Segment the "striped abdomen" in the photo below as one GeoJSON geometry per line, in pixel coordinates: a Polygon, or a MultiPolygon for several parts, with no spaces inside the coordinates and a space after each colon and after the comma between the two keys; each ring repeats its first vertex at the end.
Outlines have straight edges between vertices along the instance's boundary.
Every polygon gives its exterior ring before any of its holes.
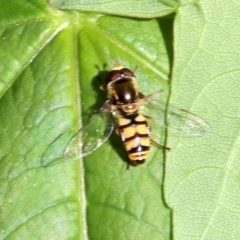
{"type": "Polygon", "coordinates": [[[144,163],[149,154],[150,142],[150,132],[149,127],[144,116],[140,114],[135,115],[131,118],[129,117],[127,118],[120,116],[118,120],[118,130],[124,143],[126,151],[127,151],[129,159],[133,162],[137,164],[141,164],[144,163]]]}

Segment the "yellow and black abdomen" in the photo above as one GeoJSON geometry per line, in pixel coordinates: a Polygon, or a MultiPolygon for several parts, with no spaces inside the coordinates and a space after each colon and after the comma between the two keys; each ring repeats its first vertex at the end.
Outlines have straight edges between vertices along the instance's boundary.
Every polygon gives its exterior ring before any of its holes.
{"type": "Polygon", "coordinates": [[[118,120],[118,130],[121,136],[123,143],[124,141],[125,148],[128,154],[129,160],[133,162],[133,163],[140,164],[144,163],[146,158],[149,156],[150,142],[150,130],[146,120],[144,116],[140,114],[134,114],[134,115],[130,117],[129,115],[126,119],[126,117],[120,116],[118,120]]]}

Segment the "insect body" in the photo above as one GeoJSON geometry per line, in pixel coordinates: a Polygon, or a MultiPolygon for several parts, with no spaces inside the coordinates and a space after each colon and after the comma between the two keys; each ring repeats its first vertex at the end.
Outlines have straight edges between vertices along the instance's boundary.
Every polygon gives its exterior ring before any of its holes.
{"type": "Polygon", "coordinates": [[[94,115],[90,122],[76,133],[70,141],[67,146],[64,153],[66,157],[74,157],[80,158],[89,154],[95,150],[100,146],[108,139],[114,128],[121,138],[128,154],[129,161],[134,164],[143,164],[149,155],[150,143],[162,149],[169,149],[158,144],[151,139],[151,130],[148,123],[151,118],[142,114],[140,111],[140,106],[145,105],[152,110],[157,111],[158,115],[162,114],[163,116],[159,118],[164,122],[164,116],[166,108],[168,109],[168,117],[173,125],[172,129],[193,136],[201,135],[210,130],[210,126],[203,120],[197,116],[186,111],[166,104],[154,98],[159,92],[146,96],[139,92],[137,82],[133,72],[119,65],[114,67],[107,77],[107,85],[108,99],[98,113],[94,115]]]}
{"type": "Polygon", "coordinates": [[[144,97],[138,90],[137,83],[133,72],[126,68],[120,67],[122,66],[118,66],[110,72],[107,78],[108,102],[116,116],[117,125],[115,130],[120,134],[121,138],[124,143],[125,148],[128,154],[129,160],[134,163],[139,164],[143,163],[149,154],[150,140],[150,130],[147,122],[144,116],[139,113],[139,108],[144,97]]]}
{"type": "Polygon", "coordinates": [[[134,162],[138,164],[144,163],[145,159],[147,158],[149,154],[150,142],[150,130],[147,122],[145,118],[142,114],[136,113],[132,113],[134,114],[124,116],[124,115],[119,117],[118,119],[118,123],[117,130],[121,136],[121,138],[124,143],[125,148],[128,154],[129,159],[134,162]]]}

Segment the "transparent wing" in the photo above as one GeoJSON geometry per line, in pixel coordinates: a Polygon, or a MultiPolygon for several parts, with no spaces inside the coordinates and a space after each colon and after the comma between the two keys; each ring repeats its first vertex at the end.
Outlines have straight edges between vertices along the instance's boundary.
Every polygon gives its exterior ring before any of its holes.
{"type": "Polygon", "coordinates": [[[67,158],[80,158],[85,156],[91,153],[101,146],[109,137],[112,132],[114,128],[114,123],[111,112],[102,112],[104,113],[100,113],[96,114],[91,118],[89,123],[85,126],[77,131],[71,139],[67,145],[64,152],[64,157],[67,158]]]}
{"type": "Polygon", "coordinates": [[[158,99],[160,91],[145,97],[146,104],[144,106],[145,113],[150,117],[154,112],[157,119],[154,118],[154,124],[156,120],[156,122],[160,125],[168,128],[174,131],[190,136],[201,136],[211,131],[210,125],[205,121],[196,115],[187,111],[168,104],[158,99]]]}

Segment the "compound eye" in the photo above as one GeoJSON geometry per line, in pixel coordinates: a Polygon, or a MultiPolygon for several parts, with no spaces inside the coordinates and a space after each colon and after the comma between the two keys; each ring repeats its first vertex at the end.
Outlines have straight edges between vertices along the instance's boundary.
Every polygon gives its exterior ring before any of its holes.
{"type": "Polygon", "coordinates": [[[121,69],[120,71],[122,75],[122,76],[127,77],[134,77],[134,73],[130,70],[126,68],[121,69]]]}
{"type": "Polygon", "coordinates": [[[121,79],[128,77],[134,77],[134,75],[132,71],[126,68],[123,68],[119,70],[112,70],[107,76],[107,84],[111,82],[116,80],[121,79]]]}
{"type": "Polygon", "coordinates": [[[107,82],[108,83],[109,83],[120,78],[121,78],[121,74],[120,70],[115,70],[111,71],[107,76],[107,80],[106,78],[107,82]]]}

